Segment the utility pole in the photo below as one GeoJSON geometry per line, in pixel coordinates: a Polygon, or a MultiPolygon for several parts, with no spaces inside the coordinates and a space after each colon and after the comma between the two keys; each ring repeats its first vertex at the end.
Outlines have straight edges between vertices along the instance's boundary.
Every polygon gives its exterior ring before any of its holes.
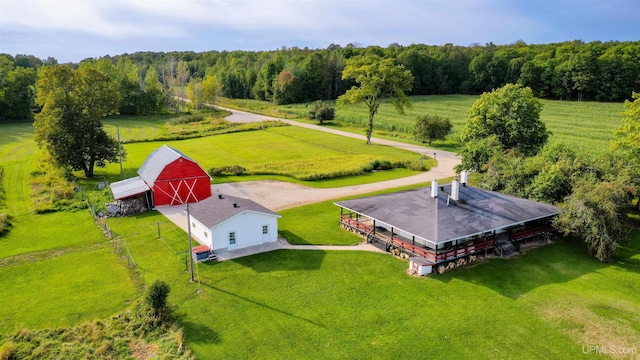
{"type": "Polygon", "coordinates": [[[187,217],[188,221],[187,225],[188,227],[189,249],[189,253],[188,255],[190,259],[191,282],[195,282],[194,271],[194,266],[192,246],[192,238],[191,229],[190,212],[189,203],[187,203],[187,217]]]}

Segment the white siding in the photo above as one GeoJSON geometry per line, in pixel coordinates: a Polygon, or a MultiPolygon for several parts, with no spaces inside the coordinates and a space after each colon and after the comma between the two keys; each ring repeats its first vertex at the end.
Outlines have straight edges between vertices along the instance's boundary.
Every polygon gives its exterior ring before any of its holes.
{"type": "Polygon", "coordinates": [[[195,239],[202,244],[209,246],[213,250],[232,250],[277,241],[278,231],[278,215],[265,214],[247,210],[217,225],[210,229],[208,229],[199,221],[192,217],[191,222],[196,225],[192,229],[192,234],[195,239]],[[236,243],[232,245],[229,244],[229,232],[235,232],[236,243]],[[268,226],[269,233],[267,237],[263,233],[263,226],[268,226]],[[208,233],[208,237],[203,236],[205,231],[208,233]]]}

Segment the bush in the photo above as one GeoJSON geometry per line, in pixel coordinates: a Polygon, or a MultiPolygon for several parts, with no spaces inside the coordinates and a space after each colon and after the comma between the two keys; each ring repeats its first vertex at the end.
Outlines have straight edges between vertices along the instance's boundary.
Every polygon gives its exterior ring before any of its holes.
{"type": "Polygon", "coordinates": [[[222,176],[239,176],[247,173],[245,168],[241,166],[237,165],[232,165],[234,166],[229,166],[213,167],[208,170],[208,172],[211,177],[222,176]]]}
{"type": "Polygon", "coordinates": [[[11,227],[11,216],[5,213],[0,213],[0,236],[2,236],[9,232],[9,231],[11,227]]]}
{"type": "Polygon", "coordinates": [[[309,116],[311,119],[318,120],[321,125],[326,121],[332,121],[335,117],[335,109],[329,106],[321,101],[315,101],[314,104],[314,108],[309,112],[309,116]]]}
{"type": "Polygon", "coordinates": [[[161,280],[156,280],[151,286],[148,291],[145,297],[145,300],[150,309],[153,311],[153,316],[157,318],[163,317],[166,313],[168,309],[167,304],[167,298],[170,291],[169,285],[165,282],[161,280]]]}

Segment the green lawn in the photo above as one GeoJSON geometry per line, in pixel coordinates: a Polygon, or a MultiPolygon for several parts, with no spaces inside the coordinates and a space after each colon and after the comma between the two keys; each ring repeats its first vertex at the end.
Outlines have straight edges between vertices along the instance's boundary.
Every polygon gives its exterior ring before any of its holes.
{"type": "MultiPolygon", "coordinates": [[[[541,114],[541,119],[552,133],[549,142],[562,142],[574,147],[577,151],[592,155],[600,155],[608,151],[610,141],[613,137],[613,131],[621,125],[621,114],[625,106],[621,103],[575,102],[548,100],[541,100],[543,107],[541,114]]],[[[479,97],[471,95],[440,95],[436,96],[414,96],[410,98],[413,104],[413,109],[407,110],[405,115],[399,115],[389,101],[384,101],[376,115],[374,136],[393,138],[400,137],[406,140],[411,140],[411,133],[417,117],[427,114],[444,116],[451,119],[454,126],[452,134],[444,141],[435,141],[433,146],[447,150],[455,150],[460,145],[458,139],[467,117],[468,110],[479,97]]],[[[328,126],[363,134],[367,119],[367,108],[362,104],[347,105],[336,111],[337,124],[328,126]]],[[[277,111],[289,117],[296,116],[306,118],[312,104],[300,104],[277,106],[244,101],[236,103],[231,101],[230,106],[246,107],[258,111],[274,113],[277,111]]]]}
{"type": "Polygon", "coordinates": [[[13,218],[11,231],[0,239],[0,320],[0,333],[7,333],[24,326],[32,329],[72,325],[111,315],[126,308],[126,302],[138,296],[139,292],[130,278],[129,273],[94,222],[88,210],[35,214],[29,185],[30,175],[39,153],[33,139],[33,127],[28,123],[0,124],[0,164],[4,169],[3,185],[6,198],[7,211],[13,218]]]}
{"type": "MultiPolygon", "coordinates": [[[[632,347],[640,342],[640,301],[637,297],[637,284],[640,280],[640,236],[621,248],[615,263],[603,264],[587,258],[583,244],[568,239],[507,260],[493,259],[440,276],[415,278],[406,274],[407,263],[388,255],[362,252],[338,252],[282,250],[219,263],[198,264],[197,270],[198,283],[189,283],[181,251],[187,247],[186,235],[169,224],[162,224],[162,239],[157,239],[155,223],[163,220],[159,214],[151,213],[137,218],[111,219],[109,225],[123,237],[147,282],[160,277],[171,285],[170,301],[178,307],[189,348],[200,358],[308,358],[317,359],[372,358],[544,358],[564,359],[581,357],[582,345],[599,344],[632,347]]],[[[317,230],[311,226],[301,237],[306,238],[317,230]]]]}

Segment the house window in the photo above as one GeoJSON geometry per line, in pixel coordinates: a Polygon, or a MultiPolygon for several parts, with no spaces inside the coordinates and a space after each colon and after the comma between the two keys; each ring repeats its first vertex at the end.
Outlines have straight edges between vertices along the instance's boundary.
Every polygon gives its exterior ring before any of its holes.
{"type": "Polygon", "coordinates": [[[192,222],[192,228],[195,228],[196,226],[195,222],[192,222]]]}
{"type": "Polygon", "coordinates": [[[229,232],[229,244],[232,245],[236,243],[236,241],[235,232],[229,232]]]}
{"type": "Polygon", "coordinates": [[[204,233],[204,237],[207,238],[208,238],[208,234],[205,230],[203,233],[204,233]]]}
{"type": "Polygon", "coordinates": [[[262,234],[268,234],[269,232],[268,225],[263,225],[262,228],[262,234]]]}

